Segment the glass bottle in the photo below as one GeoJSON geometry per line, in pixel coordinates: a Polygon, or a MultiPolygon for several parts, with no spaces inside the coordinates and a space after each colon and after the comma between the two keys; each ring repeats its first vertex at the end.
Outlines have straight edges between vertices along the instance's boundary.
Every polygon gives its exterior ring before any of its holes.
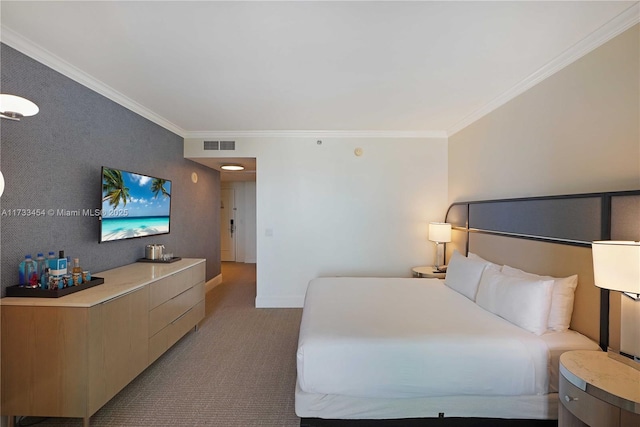
{"type": "Polygon", "coordinates": [[[71,271],[71,272],[73,276],[73,281],[74,285],[78,285],[82,283],[82,269],[80,266],[79,262],[79,258],[74,258],[73,261],[73,267],[71,271]]]}

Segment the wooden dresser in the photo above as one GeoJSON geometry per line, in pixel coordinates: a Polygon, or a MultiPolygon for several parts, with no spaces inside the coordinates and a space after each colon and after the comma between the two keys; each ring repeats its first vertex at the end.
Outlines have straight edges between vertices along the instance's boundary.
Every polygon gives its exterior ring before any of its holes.
{"type": "Polygon", "coordinates": [[[0,298],[1,314],[1,414],[9,416],[9,426],[13,425],[14,416],[78,417],[84,419],[84,426],[88,427],[90,417],[185,334],[204,318],[205,259],[183,259],[169,264],[137,263],[94,274],[105,279],[104,284],[59,298],[0,298]]]}

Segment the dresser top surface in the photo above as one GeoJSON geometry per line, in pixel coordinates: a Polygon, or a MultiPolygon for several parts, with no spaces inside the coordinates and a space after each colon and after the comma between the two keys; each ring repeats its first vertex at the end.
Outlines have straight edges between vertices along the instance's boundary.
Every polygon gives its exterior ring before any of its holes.
{"type": "Polygon", "coordinates": [[[90,288],[58,298],[7,297],[0,299],[0,306],[38,306],[61,307],[90,307],[133,291],[159,279],[166,277],[205,262],[205,259],[187,258],[170,263],[155,263],[139,262],[100,272],[92,273],[92,276],[104,278],[104,284],[90,288]]]}

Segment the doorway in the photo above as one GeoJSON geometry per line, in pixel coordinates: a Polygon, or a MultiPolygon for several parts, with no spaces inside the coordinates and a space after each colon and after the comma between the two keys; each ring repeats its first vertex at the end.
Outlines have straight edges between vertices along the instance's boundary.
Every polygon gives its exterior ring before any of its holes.
{"type": "Polygon", "coordinates": [[[231,174],[227,173],[221,173],[220,190],[220,221],[219,225],[220,241],[220,256],[222,262],[257,263],[257,212],[256,208],[257,202],[255,159],[241,159],[243,164],[247,164],[253,167],[248,172],[231,174]]]}
{"type": "Polygon", "coordinates": [[[235,188],[221,188],[220,225],[221,249],[221,261],[236,261],[236,229],[237,225],[235,215],[237,208],[235,202],[235,188]]]}

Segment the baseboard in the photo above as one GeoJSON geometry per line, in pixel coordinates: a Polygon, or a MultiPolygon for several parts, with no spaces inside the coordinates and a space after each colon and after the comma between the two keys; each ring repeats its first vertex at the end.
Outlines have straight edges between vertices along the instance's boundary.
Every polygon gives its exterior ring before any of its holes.
{"type": "Polygon", "coordinates": [[[257,296],[255,302],[257,308],[302,308],[304,304],[304,296],[295,296],[273,297],[263,297],[257,296]]]}
{"type": "Polygon", "coordinates": [[[205,293],[209,292],[210,291],[222,283],[222,274],[220,274],[205,283],[205,293]]]}

